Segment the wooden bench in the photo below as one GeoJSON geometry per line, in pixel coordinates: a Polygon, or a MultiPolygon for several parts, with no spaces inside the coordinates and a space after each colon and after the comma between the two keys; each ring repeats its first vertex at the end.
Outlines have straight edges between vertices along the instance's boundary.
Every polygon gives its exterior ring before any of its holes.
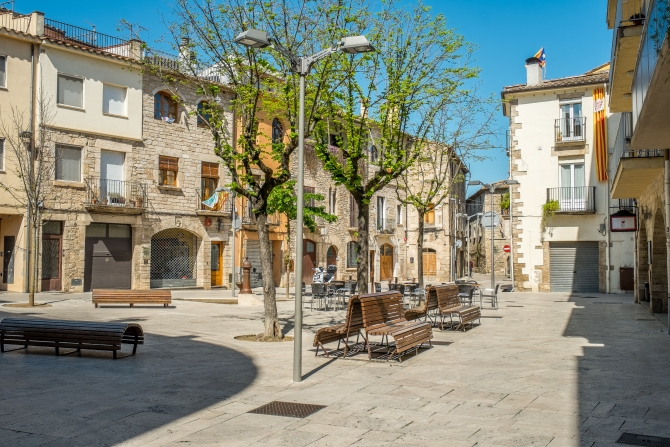
{"type": "Polygon", "coordinates": [[[314,339],[313,346],[317,348],[315,356],[318,355],[319,346],[328,358],[329,354],[323,344],[338,341],[338,351],[342,340],[345,345],[343,356],[345,359],[349,348],[348,342],[350,337],[356,334],[358,338],[361,334],[361,329],[363,329],[363,323],[361,305],[360,300],[358,296],[353,296],[348,300],[346,319],[345,323],[340,324],[319,329],[315,335],[314,339]]]}
{"type": "Polygon", "coordinates": [[[409,309],[405,311],[405,319],[409,321],[417,320],[423,318],[425,322],[430,317],[432,323],[431,312],[435,313],[438,309],[437,295],[433,287],[427,286],[425,290],[425,301],[418,307],[409,309]]]}
{"type": "Polygon", "coordinates": [[[129,304],[131,308],[135,303],[150,304],[162,304],[166,308],[171,302],[171,291],[167,290],[124,290],[102,289],[94,289],[92,292],[92,301],[97,309],[99,304],[129,304]]]}
{"type": "Polygon", "coordinates": [[[441,330],[444,330],[444,319],[449,316],[453,328],[453,314],[459,318],[459,325],[454,329],[457,330],[461,328],[465,331],[465,326],[468,322],[472,326],[475,320],[479,320],[481,316],[481,312],[479,306],[465,306],[461,304],[458,285],[453,284],[439,285],[431,287],[436,292],[438,303],[438,314],[440,317],[440,324],[441,330]]]}
{"type": "Polygon", "coordinates": [[[21,345],[25,348],[31,346],[54,347],[56,355],[60,355],[60,349],[75,349],[78,353],[82,349],[93,350],[112,351],[115,360],[122,344],[134,344],[132,354],[136,353],[137,345],[144,343],[144,334],[140,325],[133,323],[114,323],[35,319],[5,318],[0,323],[0,352],[5,352],[4,345],[21,345]]]}
{"type": "Polygon", "coordinates": [[[401,294],[397,291],[389,291],[385,292],[368,294],[360,296],[364,328],[366,333],[365,338],[369,359],[373,359],[369,340],[369,336],[379,336],[386,337],[387,347],[387,353],[389,348],[389,336],[393,338],[395,342],[394,350],[391,355],[398,354],[398,360],[402,362],[402,353],[412,348],[417,348],[424,343],[429,342],[433,337],[431,324],[423,322],[410,322],[405,319],[404,314],[401,294]]]}

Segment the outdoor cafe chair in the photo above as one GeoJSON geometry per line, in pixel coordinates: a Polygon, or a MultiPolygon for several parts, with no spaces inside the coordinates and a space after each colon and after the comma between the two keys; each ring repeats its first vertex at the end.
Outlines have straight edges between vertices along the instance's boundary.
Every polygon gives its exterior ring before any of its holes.
{"type": "Polygon", "coordinates": [[[326,284],[314,283],[310,286],[312,287],[312,305],[311,309],[313,309],[314,301],[319,300],[323,304],[323,308],[327,310],[327,297],[326,284]]]}
{"type": "Polygon", "coordinates": [[[491,302],[491,307],[497,309],[498,309],[498,295],[500,284],[496,284],[495,289],[491,288],[480,289],[480,306],[481,308],[483,298],[490,298],[491,302]]]}

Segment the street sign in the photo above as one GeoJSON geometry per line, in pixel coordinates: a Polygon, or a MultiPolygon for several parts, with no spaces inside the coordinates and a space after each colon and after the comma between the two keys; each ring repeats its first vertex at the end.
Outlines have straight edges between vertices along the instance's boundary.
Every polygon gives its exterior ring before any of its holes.
{"type": "Polygon", "coordinates": [[[500,223],[500,218],[497,214],[493,212],[493,213],[489,211],[489,212],[484,213],[484,214],[481,218],[481,223],[485,228],[489,229],[498,227],[500,223]]]}
{"type": "Polygon", "coordinates": [[[511,252],[511,248],[510,245],[505,245],[503,248],[503,249],[505,253],[509,253],[511,252]]]}
{"type": "Polygon", "coordinates": [[[455,246],[458,250],[459,249],[462,247],[462,241],[461,239],[457,239],[455,242],[455,246]]]}

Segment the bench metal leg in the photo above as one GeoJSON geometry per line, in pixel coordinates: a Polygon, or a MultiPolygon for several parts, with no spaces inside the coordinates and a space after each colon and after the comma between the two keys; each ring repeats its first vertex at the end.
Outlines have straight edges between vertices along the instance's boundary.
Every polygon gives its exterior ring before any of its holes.
{"type": "Polygon", "coordinates": [[[135,355],[138,343],[138,336],[139,335],[135,334],[135,342],[133,348],[132,355],[135,355]]]}
{"type": "Polygon", "coordinates": [[[117,359],[117,352],[115,349],[113,352],[113,359],[117,359]]]}

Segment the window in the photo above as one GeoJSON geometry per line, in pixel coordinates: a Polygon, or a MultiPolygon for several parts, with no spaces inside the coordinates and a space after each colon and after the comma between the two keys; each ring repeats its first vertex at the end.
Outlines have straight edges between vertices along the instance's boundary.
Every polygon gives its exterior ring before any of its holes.
{"type": "Polygon", "coordinates": [[[126,105],[127,88],[104,84],[103,85],[103,113],[111,115],[123,116],[127,116],[126,105]]]}
{"type": "Polygon", "coordinates": [[[585,186],[585,165],[582,163],[576,163],[572,164],[564,164],[560,165],[560,186],[559,205],[562,210],[584,210],[586,205],[587,189],[585,186]]]}
{"type": "Polygon", "coordinates": [[[62,234],[62,222],[60,221],[44,221],[42,225],[42,233],[45,234],[59,235],[62,234]]]}
{"type": "Polygon", "coordinates": [[[160,120],[170,123],[178,122],[178,104],[173,100],[169,94],[163,92],[155,93],[154,100],[154,118],[160,120]]]}
{"type": "Polygon", "coordinates": [[[56,180],[76,182],[81,182],[81,169],[82,149],[77,147],[59,145],[56,148],[56,157],[55,178],[56,180]]]}
{"type": "Polygon", "coordinates": [[[351,195],[350,194],[350,199],[349,216],[350,220],[349,224],[350,228],[357,228],[358,226],[358,206],[353,196],[351,195]]]}
{"type": "Polygon", "coordinates": [[[384,197],[378,196],[377,199],[377,230],[385,230],[386,217],[385,208],[386,203],[384,197]]]}
{"type": "Polygon", "coordinates": [[[559,141],[564,141],[583,140],[585,136],[584,131],[585,122],[582,116],[582,106],[581,99],[577,101],[565,102],[560,102],[560,129],[556,139],[559,141]]]}
{"type": "Polygon", "coordinates": [[[202,162],[201,171],[201,182],[202,200],[207,200],[212,196],[218,185],[219,176],[218,169],[219,167],[217,163],[202,162]]]}
{"type": "MultiPolygon", "coordinates": [[[[303,193],[306,194],[315,194],[316,190],[315,191],[315,187],[305,186],[304,185],[303,193]]],[[[311,207],[315,207],[315,202],[314,198],[310,198],[310,199],[305,200],[305,206],[311,207]]]]}
{"type": "Polygon", "coordinates": [[[402,225],[403,223],[403,208],[401,204],[397,205],[397,218],[396,220],[398,225],[402,225]]]}
{"type": "Polygon", "coordinates": [[[435,215],[434,204],[429,204],[428,208],[425,214],[424,215],[424,223],[430,224],[434,224],[435,222],[435,215]]]}
{"type": "Polygon", "coordinates": [[[275,144],[282,143],[283,141],[283,137],[284,133],[282,124],[278,118],[274,118],[272,124],[272,143],[275,144]]]}
{"type": "Polygon", "coordinates": [[[358,264],[358,260],[357,260],[359,248],[357,242],[351,241],[347,243],[347,268],[355,268],[358,264]]]}
{"type": "Polygon", "coordinates": [[[0,171],[4,171],[4,139],[0,139],[0,171]]]}
{"type": "Polygon", "coordinates": [[[335,215],[337,214],[336,201],[336,189],[330,188],[329,189],[329,213],[335,215]]]}
{"type": "Polygon", "coordinates": [[[72,107],[83,108],[83,79],[67,75],[59,74],[57,82],[57,103],[61,105],[72,106],[72,107]]]}
{"type": "Polygon", "coordinates": [[[209,108],[209,103],[205,101],[201,101],[197,106],[197,123],[198,127],[202,127],[207,128],[208,124],[211,120],[211,114],[209,108]]]}
{"type": "Polygon", "coordinates": [[[159,156],[159,185],[168,186],[177,186],[178,162],[178,158],[163,156],[159,156]]]}
{"type": "Polygon", "coordinates": [[[342,139],[338,135],[334,134],[329,134],[329,145],[332,146],[340,148],[340,143],[342,139]]]}
{"type": "Polygon", "coordinates": [[[7,57],[5,56],[0,56],[0,87],[6,87],[6,63],[7,57]]]}
{"type": "Polygon", "coordinates": [[[373,163],[378,161],[378,150],[375,145],[372,145],[370,148],[370,161],[373,162],[373,163]]]}

